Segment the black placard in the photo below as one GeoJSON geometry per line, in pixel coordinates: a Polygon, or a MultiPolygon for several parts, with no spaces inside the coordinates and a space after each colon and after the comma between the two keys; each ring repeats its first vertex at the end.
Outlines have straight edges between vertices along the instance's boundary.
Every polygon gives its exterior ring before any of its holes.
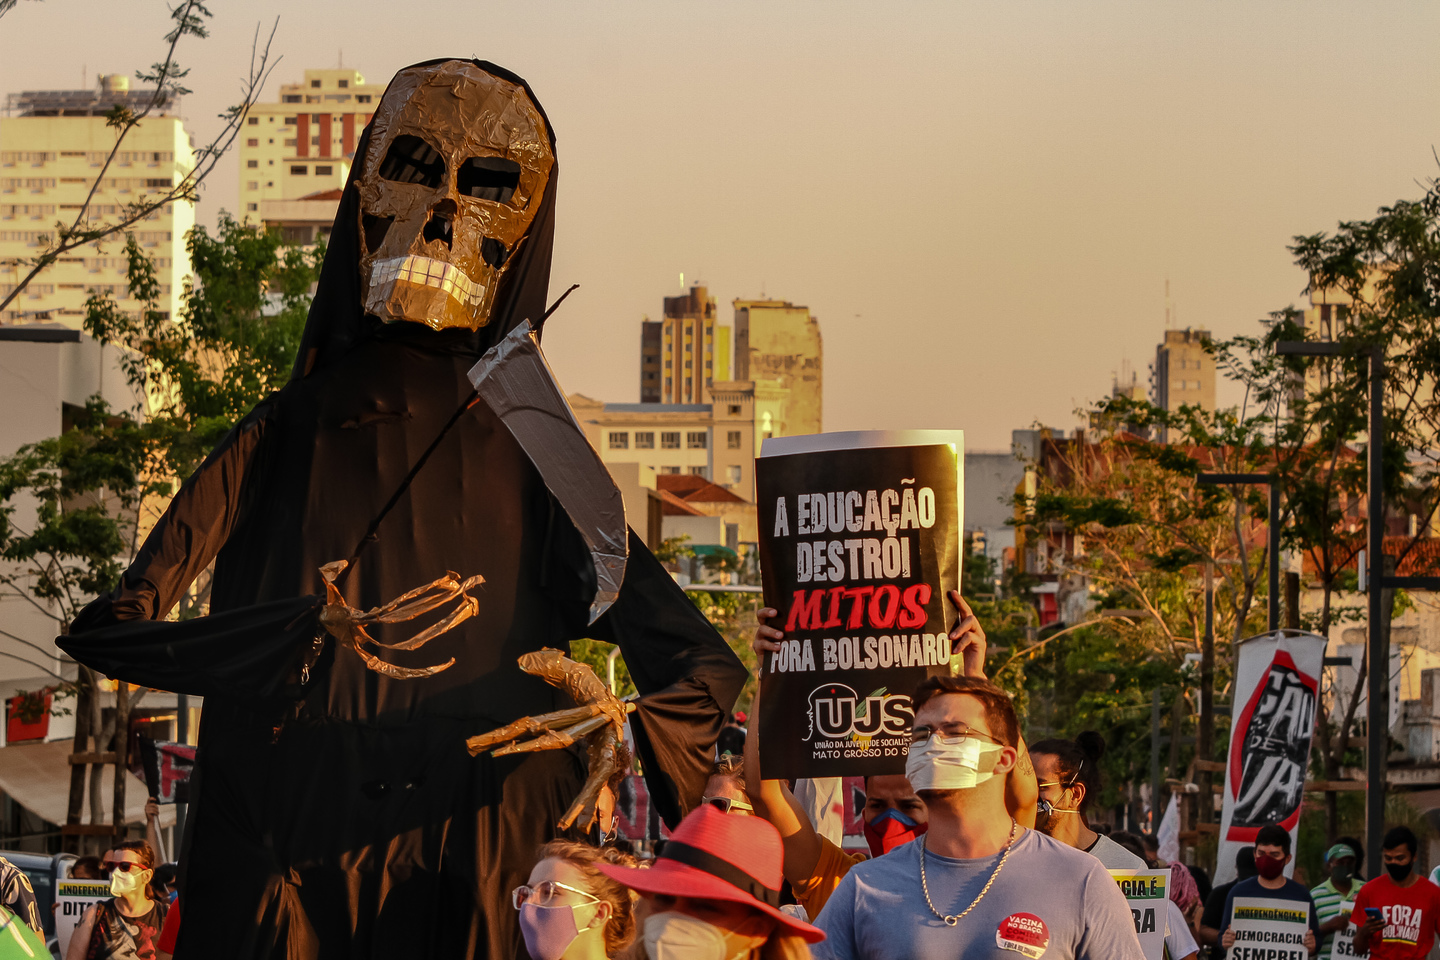
{"type": "Polygon", "coordinates": [[[786,632],[781,652],[766,655],[763,666],[761,765],[767,778],[825,777],[903,773],[912,713],[909,694],[926,675],[949,672],[948,622],[955,617],[945,595],[959,584],[962,450],[958,432],[952,442],[878,446],[864,434],[831,436],[855,438],[848,448],[789,453],[786,447],[823,446],[825,435],[769,441],[757,464],[757,494],[765,603],[781,613],[776,626],[786,632]]]}

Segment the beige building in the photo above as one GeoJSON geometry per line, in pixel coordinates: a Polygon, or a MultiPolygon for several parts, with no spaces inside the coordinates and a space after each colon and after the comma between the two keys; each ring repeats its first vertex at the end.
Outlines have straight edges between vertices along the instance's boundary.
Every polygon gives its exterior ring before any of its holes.
{"type": "Polygon", "coordinates": [[[1170,411],[1178,411],[1182,405],[1197,405],[1206,410],[1214,411],[1216,399],[1216,371],[1214,358],[1203,346],[1211,337],[1207,330],[1186,328],[1166,330],[1163,341],[1157,346],[1155,363],[1152,369],[1152,394],[1155,405],[1170,411]]]}
{"type": "MultiPolygon", "coordinates": [[[[94,90],[32,91],[8,95],[5,116],[0,118],[0,299],[10,294],[29,270],[20,261],[35,257],[55,234],[56,223],[73,224],[114,146],[115,135],[103,116],[119,103],[140,110],[154,91],[130,88],[128,77],[107,75],[94,90]]],[[[194,167],[192,140],[179,117],[178,103],[171,102],[131,130],[91,200],[88,212],[97,220],[114,220],[131,204],[167,191],[194,167]]],[[[0,323],[57,322],[78,329],[85,314],[85,302],[92,292],[109,292],[125,307],[139,309],[128,297],[123,235],[70,252],[29,283],[21,295],[4,310],[0,323]]],[[[156,261],[163,310],[177,316],[188,265],[184,237],[195,221],[194,204],[180,200],[166,205],[131,228],[139,244],[156,261]]]]}
{"type": "Polygon", "coordinates": [[[279,102],[259,103],[251,108],[239,139],[239,192],[242,216],[250,222],[263,222],[281,227],[288,241],[307,243],[328,232],[361,135],[384,89],[368,85],[356,69],[331,69],[306,69],[303,83],[282,85],[279,102]]]}
{"type": "Polygon", "coordinates": [[[642,321],[640,398],[643,403],[681,404],[707,403],[710,383],[730,380],[731,331],[729,326],[716,323],[717,315],[716,301],[704,285],[693,285],[686,295],[664,298],[662,321],[642,321]]]}
{"type": "Polygon", "coordinates": [[[715,383],[716,403],[700,404],[608,403],[577,394],[567,398],[583,430],[605,464],[634,463],[656,475],[692,475],[709,480],[749,500],[753,500],[754,468],[753,407],[748,394],[748,384],[715,383]]]}
{"type": "Polygon", "coordinates": [[[755,428],[754,432],[755,452],[766,437],[790,436],[822,432],[823,388],[823,347],[818,321],[806,307],[779,300],[734,301],[735,356],[734,375],[737,381],[752,381],[754,385],[755,428]]]}

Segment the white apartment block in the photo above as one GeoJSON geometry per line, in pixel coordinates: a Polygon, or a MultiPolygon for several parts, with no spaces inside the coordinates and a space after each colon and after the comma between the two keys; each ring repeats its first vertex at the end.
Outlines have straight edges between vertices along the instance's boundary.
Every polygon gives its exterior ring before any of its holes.
{"type": "Polygon", "coordinates": [[[318,234],[327,234],[352,164],[359,138],[383,92],[383,87],[369,86],[357,70],[340,68],[305,70],[303,83],[282,85],[279,102],[257,103],[251,108],[239,137],[239,177],[240,217],[249,222],[280,226],[289,241],[308,243],[318,234]]]}
{"type": "MultiPolygon", "coordinates": [[[[115,131],[107,126],[104,114],[119,102],[137,108],[150,98],[151,90],[129,90],[128,77],[105,77],[96,90],[26,92],[8,95],[5,116],[0,117],[0,298],[9,295],[30,269],[22,262],[39,254],[56,233],[56,223],[73,224],[115,144],[115,131]]],[[[170,189],[194,167],[194,147],[173,103],[132,128],[90,202],[89,215],[99,221],[114,221],[128,205],[170,189]]],[[[0,323],[57,322],[78,329],[85,314],[85,302],[92,292],[110,292],[124,308],[139,309],[128,297],[123,234],[73,251],[39,274],[0,316],[0,323]]],[[[166,205],[130,228],[142,247],[154,258],[159,275],[163,311],[176,316],[188,271],[185,236],[195,222],[194,204],[181,200],[166,205]]]]}

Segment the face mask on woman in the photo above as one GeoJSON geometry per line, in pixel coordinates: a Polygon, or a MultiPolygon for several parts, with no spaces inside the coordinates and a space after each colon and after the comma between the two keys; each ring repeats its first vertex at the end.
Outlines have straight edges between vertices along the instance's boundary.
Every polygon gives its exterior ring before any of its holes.
{"type": "Polygon", "coordinates": [[[112,874],[110,885],[111,894],[116,897],[124,897],[142,889],[150,874],[150,870],[123,870],[117,867],[112,874]]]}
{"type": "Polygon", "coordinates": [[[727,960],[744,955],[754,948],[764,925],[764,918],[756,917],[748,921],[739,930],[727,931],[688,914],[672,911],[651,914],[644,924],[644,939],[647,956],[652,960],[727,960]],[[754,933],[746,933],[744,927],[758,928],[754,933]]]}
{"type": "MultiPolygon", "coordinates": [[[[559,960],[572,943],[583,931],[578,927],[575,916],[575,905],[538,906],[532,903],[523,903],[519,911],[519,921],[526,948],[533,960],[559,960]]],[[[592,929],[593,923],[587,929],[592,929]]]]}

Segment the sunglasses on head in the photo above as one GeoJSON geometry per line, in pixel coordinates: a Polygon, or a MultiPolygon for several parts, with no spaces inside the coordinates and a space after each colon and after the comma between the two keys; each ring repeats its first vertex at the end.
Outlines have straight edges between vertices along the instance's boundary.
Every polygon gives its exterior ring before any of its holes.
{"type": "Polygon", "coordinates": [[[747,811],[753,813],[754,809],[752,805],[747,802],[726,797],[712,796],[703,796],[701,800],[702,804],[708,804],[728,814],[732,809],[747,811]]]}

